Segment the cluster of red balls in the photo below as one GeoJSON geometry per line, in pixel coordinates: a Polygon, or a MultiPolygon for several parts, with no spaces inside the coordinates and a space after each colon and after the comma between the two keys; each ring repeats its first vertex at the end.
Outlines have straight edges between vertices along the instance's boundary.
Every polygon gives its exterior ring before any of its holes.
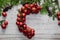
{"type": "MultiPolygon", "coordinates": [[[[2,24],[2,26],[1,24],[2,29],[6,29],[7,25],[8,25],[8,21],[6,19],[2,24]]],[[[5,13],[4,11],[2,14],[3,17],[6,17],[7,15],[6,11],[5,13]]]]}
{"type": "Polygon", "coordinates": [[[59,27],[60,25],[60,12],[57,13],[57,18],[59,22],[58,23],[59,27]]]}
{"type": "Polygon", "coordinates": [[[22,32],[26,37],[30,39],[31,38],[33,37],[35,33],[34,29],[30,28],[25,24],[26,22],[26,14],[24,13],[19,13],[18,12],[17,17],[16,21],[17,19],[16,23],[20,32],[22,32]]]}
{"type": "Polygon", "coordinates": [[[35,34],[35,30],[27,26],[26,21],[26,15],[29,15],[31,13],[35,13],[36,14],[41,10],[41,6],[39,6],[36,4],[26,4],[22,6],[21,9],[17,10],[20,12],[17,14],[17,18],[16,21],[17,19],[16,23],[20,32],[22,32],[27,38],[31,39],[35,34]]]}
{"type": "Polygon", "coordinates": [[[27,14],[25,15],[30,15],[28,14],[33,13],[37,14],[37,13],[43,8],[35,3],[33,4],[27,4],[23,5],[23,7],[18,11],[25,13],[27,14]]]}

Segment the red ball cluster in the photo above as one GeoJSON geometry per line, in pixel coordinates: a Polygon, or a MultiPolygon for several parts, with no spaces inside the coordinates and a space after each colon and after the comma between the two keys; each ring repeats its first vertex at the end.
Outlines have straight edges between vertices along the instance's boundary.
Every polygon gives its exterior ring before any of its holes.
{"type": "Polygon", "coordinates": [[[36,3],[34,4],[26,4],[18,11],[25,13],[27,14],[25,15],[30,15],[28,14],[33,13],[37,14],[42,8],[42,7],[36,4],[36,3]]]}
{"type": "Polygon", "coordinates": [[[28,38],[31,39],[35,34],[35,30],[31,28],[27,27],[27,28],[23,30],[23,34],[28,38]]]}
{"type": "Polygon", "coordinates": [[[30,28],[25,24],[26,22],[26,14],[24,13],[18,13],[17,16],[16,23],[20,32],[22,32],[26,37],[30,39],[31,38],[34,36],[35,32],[32,28],[30,28]]]}
{"type": "MultiPolygon", "coordinates": [[[[8,21],[5,20],[2,24],[2,26],[1,24],[2,29],[6,29],[7,25],[8,25],[8,21]]],[[[7,13],[6,12],[2,12],[2,16],[5,17],[7,16],[7,13]]]]}
{"type": "Polygon", "coordinates": [[[6,29],[7,25],[8,25],[8,21],[4,21],[1,26],[3,28],[1,29],[6,29]]]}
{"type": "Polygon", "coordinates": [[[41,10],[41,6],[39,6],[35,3],[36,4],[26,4],[21,7],[21,9],[17,10],[20,12],[17,14],[17,18],[16,21],[17,19],[16,23],[20,32],[22,32],[27,38],[31,39],[35,34],[35,30],[27,26],[26,21],[26,15],[29,15],[31,13],[35,13],[36,14],[41,10]]]}
{"type": "Polygon", "coordinates": [[[60,27],[60,12],[58,12],[57,15],[57,20],[59,21],[58,24],[60,27]]]}

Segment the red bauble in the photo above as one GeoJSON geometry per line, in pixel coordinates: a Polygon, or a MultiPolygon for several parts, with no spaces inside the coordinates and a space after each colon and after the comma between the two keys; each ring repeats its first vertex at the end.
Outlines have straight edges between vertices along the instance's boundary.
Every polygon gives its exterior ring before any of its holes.
{"type": "Polygon", "coordinates": [[[17,21],[20,21],[22,19],[18,17],[17,16],[17,21]]]}
{"type": "Polygon", "coordinates": [[[6,29],[6,25],[4,24],[1,25],[2,29],[6,29]]]}
{"type": "Polygon", "coordinates": [[[60,12],[57,12],[57,16],[60,16],[60,12]]]}
{"type": "Polygon", "coordinates": [[[25,10],[26,8],[24,6],[20,9],[25,10]]]}
{"type": "Polygon", "coordinates": [[[26,8],[23,6],[20,11],[23,12],[26,8]]]}
{"type": "Polygon", "coordinates": [[[24,36],[27,36],[27,30],[26,29],[24,30],[23,31],[24,36]]]}
{"type": "Polygon", "coordinates": [[[36,12],[36,8],[34,6],[32,9],[33,14],[34,13],[36,12]]]}
{"type": "Polygon", "coordinates": [[[57,16],[57,19],[60,20],[60,16],[57,16]]]}
{"type": "Polygon", "coordinates": [[[33,29],[30,30],[33,32],[35,32],[35,30],[33,29]]]}
{"type": "Polygon", "coordinates": [[[60,26],[60,22],[58,22],[59,27],[60,26]]]}
{"type": "Polygon", "coordinates": [[[5,13],[4,11],[2,14],[3,17],[6,17],[7,15],[6,11],[5,13]]]}
{"type": "Polygon", "coordinates": [[[22,32],[23,32],[23,29],[20,27],[18,27],[19,31],[22,32]]]}
{"type": "Polygon", "coordinates": [[[38,5],[37,10],[41,10],[42,8],[43,7],[39,6],[38,5]]]}
{"type": "Polygon", "coordinates": [[[35,34],[34,32],[31,33],[33,37],[35,34]]]}
{"type": "Polygon", "coordinates": [[[4,21],[4,24],[7,25],[8,25],[8,21],[4,21]]]}
{"type": "Polygon", "coordinates": [[[21,21],[19,25],[22,26],[23,26],[24,23],[22,22],[21,21]]]}
{"type": "Polygon", "coordinates": [[[30,8],[34,7],[34,4],[30,4],[30,8]]]}
{"type": "Polygon", "coordinates": [[[27,25],[25,23],[23,26],[24,29],[27,29],[27,25]]]}
{"type": "Polygon", "coordinates": [[[20,25],[20,21],[19,23],[17,20],[16,25],[20,25]]]}
{"type": "Polygon", "coordinates": [[[28,10],[27,13],[28,16],[31,12],[31,10],[28,10]]]}
{"type": "Polygon", "coordinates": [[[39,10],[37,10],[36,9],[35,14],[38,14],[39,12],[39,10]]]}
{"type": "Polygon", "coordinates": [[[31,39],[33,37],[30,35],[26,37],[29,39],[31,39]]]}
{"type": "Polygon", "coordinates": [[[29,4],[25,4],[24,6],[25,8],[29,8],[29,4]]]}
{"type": "Polygon", "coordinates": [[[26,18],[22,18],[22,22],[25,23],[26,22],[26,18]]]}
{"type": "Polygon", "coordinates": [[[23,31],[23,33],[24,35],[27,31],[25,28],[23,31]]]}
{"type": "Polygon", "coordinates": [[[31,28],[29,27],[27,27],[27,33],[31,33],[31,28]]]}
{"type": "Polygon", "coordinates": [[[25,13],[27,13],[28,10],[26,9],[22,11],[25,13]]]}
{"type": "Polygon", "coordinates": [[[27,16],[28,15],[32,12],[29,10],[25,9],[24,12],[27,16]]]}
{"type": "Polygon", "coordinates": [[[37,3],[34,3],[34,7],[38,7],[37,3]]]}
{"type": "Polygon", "coordinates": [[[20,17],[23,16],[19,13],[18,12],[17,17],[20,17]]]}
{"type": "Polygon", "coordinates": [[[26,17],[26,14],[24,13],[21,14],[23,15],[21,16],[26,17]]]}
{"type": "Polygon", "coordinates": [[[31,35],[34,36],[35,34],[35,30],[33,28],[31,31],[31,35]]]}

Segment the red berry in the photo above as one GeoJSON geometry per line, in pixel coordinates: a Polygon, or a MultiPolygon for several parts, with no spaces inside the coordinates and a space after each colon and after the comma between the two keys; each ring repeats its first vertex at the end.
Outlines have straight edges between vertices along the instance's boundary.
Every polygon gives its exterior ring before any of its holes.
{"type": "Polygon", "coordinates": [[[23,29],[23,33],[26,33],[28,31],[24,30],[23,29]]]}
{"type": "Polygon", "coordinates": [[[25,4],[24,6],[25,8],[29,8],[29,4],[25,4]]]}
{"type": "Polygon", "coordinates": [[[26,8],[23,6],[21,9],[21,11],[25,10],[26,8]]]}
{"type": "Polygon", "coordinates": [[[35,34],[35,30],[32,29],[31,31],[31,35],[34,36],[35,34]]]}
{"type": "Polygon", "coordinates": [[[33,14],[34,13],[36,12],[36,8],[34,6],[32,9],[33,14]]]}
{"type": "Polygon", "coordinates": [[[34,3],[34,7],[37,7],[38,6],[37,3],[34,3]]]}
{"type": "Polygon", "coordinates": [[[26,14],[29,15],[31,12],[31,10],[28,10],[26,14]]]}
{"type": "Polygon", "coordinates": [[[20,21],[19,23],[17,20],[16,25],[20,25],[20,21]]]}
{"type": "Polygon", "coordinates": [[[29,32],[28,31],[27,36],[31,36],[31,32],[29,32]]]}
{"type": "Polygon", "coordinates": [[[17,21],[20,21],[22,19],[18,17],[17,16],[17,21]]]}
{"type": "Polygon", "coordinates": [[[4,21],[4,24],[7,25],[8,25],[8,21],[4,21]]]}
{"type": "Polygon", "coordinates": [[[21,14],[23,15],[21,16],[26,17],[26,14],[24,13],[21,14]]]}
{"type": "Polygon", "coordinates": [[[26,15],[29,15],[31,11],[26,9],[25,8],[24,13],[26,13],[26,15]]]}
{"type": "Polygon", "coordinates": [[[29,27],[27,27],[27,32],[30,33],[31,32],[31,28],[29,27]]]}
{"type": "Polygon", "coordinates": [[[6,11],[5,13],[4,11],[2,14],[3,17],[6,17],[7,15],[6,11]]]}
{"type": "Polygon", "coordinates": [[[24,29],[27,29],[27,25],[25,23],[23,26],[24,29]]]}
{"type": "Polygon", "coordinates": [[[34,7],[34,4],[30,4],[30,8],[34,7]]]}
{"type": "Polygon", "coordinates": [[[18,12],[17,17],[21,17],[21,14],[19,13],[18,12]]]}
{"type": "Polygon", "coordinates": [[[21,9],[25,10],[25,9],[24,5],[21,9]]]}
{"type": "Polygon", "coordinates": [[[20,26],[23,26],[23,22],[20,22],[20,26]]]}
{"type": "Polygon", "coordinates": [[[60,12],[57,12],[57,16],[60,16],[60,12]]]}
{"type": "Polygon", "coordinates": [[[6,29],[6,25],[4,24],[1,25],[2,29],[6,29]]]}
{"type": "Polygon", "coordinates": [[[30,31],[35,32],[35,30],[33,29],[30,31]]]}
{"type": "Polygon", "coordinates": [[[26,20],[26,18],[22,18],[22,22],[25,22],[26,20]]]}
{"type": "Polygon", "coordinates": [[[60,22],[58,22],[59,27],[60,26],[60,22]]]}
{"type": "Polygon", "coordinates": [[[23,33],[26,37],[27,35],[27,30],[23,30],[23,33]]]}
{"type": "Polygon", "coordinates": [[[23,32],[23,29],[20,27],[18,28],[20,32],[23,32]]]}
{"type": "Polygon", "coordinates": [[[37,3],[34,3],[34,6],[37,6],[37,3]]]}
{"type": "Polygon", "coordinates": [[[31,33],[33,37],[35,34],[34,32],[31,33]]]}
{"type": "Polygon", "coordinates": [[[32,12],[36,14],[40,11],[36,9],[37,10],[33,12],[32,10],[32,12]]]}
{"type": "Polygon", "coordinates": [[[27,34],[27,30],[25,28],[23,31],[23,34],[27,35],[25,34],[27,34]]]}
{"type": "Polygon", "coordinates": [[[37,10],[41,10],[42,8],[43,7],[39,6],[38,5],[37,10]]]}
{"type": "Polygon", "coordinates": [[[60,20],[60,16],[57,16],[57,19],[60,20]]]}
{"type": "Polygon", "coordinates": [[[31,39],[33,37],[30,35],[26,37],[29,39],[31,39]]]}
{"type": "Polygon", "coordinates": [[[26,9],[22,11],[25,13],[27,13],[28,10],[26,9]]]}

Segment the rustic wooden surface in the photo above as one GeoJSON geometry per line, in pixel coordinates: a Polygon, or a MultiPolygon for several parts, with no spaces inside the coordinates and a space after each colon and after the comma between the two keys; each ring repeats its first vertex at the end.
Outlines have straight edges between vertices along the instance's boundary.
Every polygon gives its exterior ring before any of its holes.
{"type": "MultiPolygon", "coordinates": [[[[16,23],[16,20],[18,11],[17,10],[22,6],[21,5],[17,6],[14,6],[12,9],[7,12],[7,15],[6,20],[10,21],[9,22],[8,26],[7,26],[6,30],[3,30],[0,26],[0,40],[60,40],[60,28],[57,24],[58,22],[56,18],[53,22],[52,17],[48,17],[47,15],[42,15],[38,13],[39,14],[33,14],[27,15],[26,20],[26,25],[27,23],[29,27],[34,28],[36,32],[35,31],[36,35],[31,39],[27,39],[23,34],[19,32],[17,27],[15,23],[16,23]]],[[[4,18],[1,16],[0,19],[1,20],[4,18]]]]}

